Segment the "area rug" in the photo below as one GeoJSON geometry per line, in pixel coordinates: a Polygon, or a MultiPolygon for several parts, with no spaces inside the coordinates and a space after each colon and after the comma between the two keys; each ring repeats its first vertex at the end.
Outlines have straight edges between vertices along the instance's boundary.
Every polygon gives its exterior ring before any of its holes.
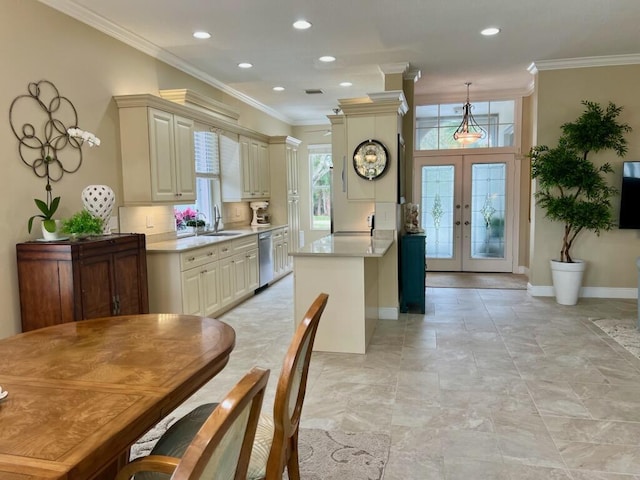
{"type": "MultiPolygon", "coordinates": [[[[388,459],[390,446],[390,436],[382,433],[329,431],[318,429],[302,429],[299,434],[299,455],[301,480],[381,480],[388,459]]],[[[148,454],[164,431],[177,419],[173,418],[167,418],[158,424],[135,444],[131,450],[131,459],[148,454]]],[[[285,473],[284,479],[288,478],[285,473]]]]}
{"type": "Polygon", "coordinates": [[[635,356],[640,359],[640,332],[637,327],[637,319],[596,319],[592,318],[591,321],[614,340],[635,356]]]}
{"type": "Polygon", "coordinates": [[[462,288],[485,289],[511,289],[526,290],[527,286],[527,278],[525,275],[502,273],[482,273],[460,272],[431,272],[427,271],[425,279],[427,287],[446,288],[462,288]]]}

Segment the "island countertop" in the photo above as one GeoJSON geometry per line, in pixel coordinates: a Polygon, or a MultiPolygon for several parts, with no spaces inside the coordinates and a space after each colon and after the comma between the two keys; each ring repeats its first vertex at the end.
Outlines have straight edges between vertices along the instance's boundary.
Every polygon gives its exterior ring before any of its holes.
{"type": "Polygon", "coordinates": [[[360,235],[328,235],[312,242],[308,244],[296,251],[290,252],[290,255],[296,257],[322,256],[341,257],[383,257],[394,241],[393,238],[382,238],[360,235]]]}

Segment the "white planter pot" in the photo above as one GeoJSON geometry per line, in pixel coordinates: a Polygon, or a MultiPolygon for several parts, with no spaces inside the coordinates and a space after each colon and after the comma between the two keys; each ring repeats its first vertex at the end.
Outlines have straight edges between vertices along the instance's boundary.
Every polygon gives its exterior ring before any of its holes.
{"type": "Polygon", "coordinates": [[[576,260],[572,263],[566,263],[554,260],[550,260],[553,284],[557,303],[564,305],[575,305],[578,300],[584,272],[586,268],[586,262],[580,260],[576,260]]]}
{"type": "Polygon", "coordinates": [[[44,222],[41,223],[41,229],[43,237],[43,239],[47,241],[51,241],[58,240],[60,237],[60,233],[61,221],[59,220],[55,220],[55,222],[56,228],[54,232],[51,232],[47,231],[44,225],[44,222]]]}

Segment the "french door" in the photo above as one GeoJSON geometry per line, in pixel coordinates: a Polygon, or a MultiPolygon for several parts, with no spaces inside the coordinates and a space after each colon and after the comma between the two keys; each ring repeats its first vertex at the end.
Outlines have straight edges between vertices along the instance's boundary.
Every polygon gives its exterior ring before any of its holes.
{"type": "Polygon", "coordinates": [[[515,170],[514,154],[416,157],[415,190],[420,205],[421,225],[426,233],[426,253],[428,269],[434,271],[507,272],[513,272],[513,226],[516,210],[514,202],[515,170]]]}

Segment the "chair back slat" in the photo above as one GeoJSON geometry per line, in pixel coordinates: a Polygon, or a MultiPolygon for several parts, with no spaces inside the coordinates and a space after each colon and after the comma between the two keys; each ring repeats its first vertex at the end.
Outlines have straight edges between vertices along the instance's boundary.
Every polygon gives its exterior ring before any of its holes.
{"type": "Polygon", "coordinates": [[[259,415],[269,374],[268,370],[254,368],[239,382],[216,408],[200,429],[187,449],[170,480],[235,480],[245,479],[259,415]]]}

